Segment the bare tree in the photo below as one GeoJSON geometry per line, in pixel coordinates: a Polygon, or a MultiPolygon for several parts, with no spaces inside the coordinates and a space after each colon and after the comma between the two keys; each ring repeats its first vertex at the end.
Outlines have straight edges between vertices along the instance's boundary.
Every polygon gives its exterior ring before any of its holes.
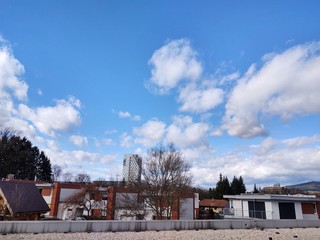
{"type": "Polygon", "coordinates": [[[53,177],[53,181],[57,181],[61,175],[62,174],[62,170],[61,166],[60,166],[56,164],[54,165],[53,165],[52,169],[53,177]]]}
{"type": "Polygon", "coordinates": [[[84,173],[80,173],[76,175],[75,178],[75,182],[83,182],[81,183],[90,182],[91,180],[91,179],[89,175],[84,173]]]}
{"type": "Polygon", "coordinates": [[[192,177],[189,172],[190,168],[190,165],[184,161],[182,153],[175,148],[174,144],[171,143],[165,146],[161,145],[150,149],[148,152],[148,156],[145,164],[142,170],[143,184],[139,184],[142,194],[143,201],[147,208],[151,209],[154,213],[157,219],[171,219],[172,215],[172,210],[179,196],[189,190],[192,183],[192,177]]]}
{"type": "Polygon", "coordinates": [[[144,205],[144,200],[142,196],[141,198],[141,192],[135,191],[131,189],[126,189],[129,191],[124,191],[117,193],[116,199],[115,210],[116,210],[121,213],[122,216],[129,217],[134,217],[134,220],[140,220],[145,219],[145,215],[147,214],[147,210],[144,205]]]}
{"type": "Polygon", "coordinates": [[[71,182],[73,178],[73,175],[69,172],[67,172],[63,174],[63,181],[66,182],[71,182]]]}
{"type": "Polygon", "coordinates": [[[92,209],[98,209],[102,210],[102,209],[107,207],[105,206],[104,206],[98,186],[94,184],[85,184],[87,185],[83,185],[81,189],[70,196],[64,200],[64,208],[76,207],[80,207],[87,211],[87,216],[91,217],[92,209]]]}

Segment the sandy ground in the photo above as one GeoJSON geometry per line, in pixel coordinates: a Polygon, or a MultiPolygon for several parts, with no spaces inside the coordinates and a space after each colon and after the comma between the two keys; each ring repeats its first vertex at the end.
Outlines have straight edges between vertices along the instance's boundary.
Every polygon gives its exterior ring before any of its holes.
{"type": "Polygon", "coordinates": [[[291,229],[251,229],[229,230],[201,230],[197,231],[193,230],[187,231],[167,231],[129,232],[118,232],[114,233],[110,232],[96,233],[58,233],[36,234],[5,234],[0,235],[0,239],[7,240],[57,240],[55,239],[72,240],[84,239],[93,240],[105,239],[116,240],[124,239],[133,240],[140,240],[144,239],[153,240],[197,240],[203,239],[204,240],[210,239],[211,240],[220,240],[224,239],[229,240],[288,240],[292,239],[303,240],[320,240],[320,228],[295,228],[291,229]]]}

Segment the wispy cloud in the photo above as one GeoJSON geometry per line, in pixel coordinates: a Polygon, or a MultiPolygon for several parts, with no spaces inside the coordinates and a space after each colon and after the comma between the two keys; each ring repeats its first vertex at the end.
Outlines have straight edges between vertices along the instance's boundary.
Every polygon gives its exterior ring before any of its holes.
{"type": "Polygon", "coordinates": [[[123,133],[120,137],[120,146],[123,147],[128,148],[132,147],[133,143],[133,137],[129,135],[127,134],[129,133],[123,133]]]}
{"type": "Polygon", "coordinates": [[[79,147],[82,147],[88,144],[88,141],[87,137],[78,135],[73,135],[69,137],[70,141],[75,145],[79,147]]]}
{"type": "Polygon", "coordinates": [[[141,119],[142,118],[138,115],[133,115],[127,111],[119,111],[113,110],[113,112],[117,114],[119,118],[126,118],[130,119],[134,121],[140,121],[141,119]]]}

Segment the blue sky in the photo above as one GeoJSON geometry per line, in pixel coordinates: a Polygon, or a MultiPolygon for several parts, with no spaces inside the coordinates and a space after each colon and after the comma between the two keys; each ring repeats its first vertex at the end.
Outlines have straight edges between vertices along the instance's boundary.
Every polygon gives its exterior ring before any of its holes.
{"type": "Polygon", "coordinates": [[[261,187],[279,183],[284,185],[319,179],[320,159],[319,115],[320,111],[320,18],[318,1],[116,1],[0,1],[0,126],[13,128],[28,138],[48,155],[52,163],[62,166],[64,173],[88,173],[93,180],[103,178],[107,180],[121,178],[123,154],[138,153],[145,158],[147,150],[161,142],[165,143],[172,142],[183,152],[186,160],[190,163],[195,186],[214,187],[221,173],[229,178],[242,175],[250,191],[254,183],[261,187]]]}

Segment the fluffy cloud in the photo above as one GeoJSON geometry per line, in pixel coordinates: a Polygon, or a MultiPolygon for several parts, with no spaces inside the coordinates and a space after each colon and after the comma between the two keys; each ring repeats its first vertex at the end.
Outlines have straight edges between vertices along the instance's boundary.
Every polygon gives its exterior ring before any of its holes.
{"type": "Polygon", "coordinates": [[[84,146],[88,144],[88,140],[87,137],[78,135],[73,135],[69,137],[70,141],[75,145],[80,147],[84,146]]]}
{"type": "Polygon", "coordinates": [[[55,107],[40,107],[33,109],[29,108],[26,104],[19,104],[19,112],[21,116],[27,119],[33,123],[39,131],[47,135],[51,136],[55,136],[57,131],[63,131],[68,130],[71,126],[80,124],[80,115],[79,110],[80,104],[79,100],[74,98],[70,98],[67,100],[58,100],[55,107]]]}
{"type": "Polygon", "coordinates": [[[223,102],[223,94],[224,94],[223,90],[213,87],[206,87],[208,86],[201,88],[198,87],[194,84],[189,84],[180,90],[180,91],[178,99],[178,102],[182,103],[182,106],[180,107],[180,111],[186,111],[194,113],[202,113],[212,109],[223,102]]]}
{"type": "Polygon", "coordinates": [[[151,83],[158,87],[159,93],[162,94],[166,93],[176,86],[178,82],[185,79],[190,80],[196,80],[201,76],[202,72],[202,68],[201,64],[197,59],[197,53],[192,49],[188,40],[184,39],[178,39],[170,42],[163,46],[159,49],[155,51],[149,61],[149,65],[152,67],[151,72],[151,83]]]}
{"type": "Polygon", "coordinates": [[[19,132],[21,132],[30,139],[32,139],[35,137],[36,131],[34,127],[29,123],[20,117],[16,110],[14,100],[27,100],[27,96],[28,86],[21,78],[24,73],[24,68],[22,64],[15,58],[10,48],[6,45],[7,43],[4,38],[0,36],[0,126],[6,128],[11,128],[19,132]]]}
{"type": "Polygon", "coordinates": [[[287,120],[296,115],[302,115],[315,114],[320,112],[320,103],[319,99],[320,85],[320,41],[308,44],[296,46],[280,54],[273,53],[266,55],[263,59],[263,66],[259,69],[253,64],[249,69],[245,75],[240,79],[230,95],[230,97],[226,105],[226,112],[224,118],[223,128],[228,131],[230,135],[248,138],[266,134],[267,131],[262,123],[265,116],[279,116],[283,119],[287,120]]]}
{"type": "Polygon", "coordinates": [[[5,46],[0,46],[0,98],[7,98],[11,95],[8,93],[12,93],[17,99],[22,100],[26,99],[27,97],[28,86],[25,82],[20,79],[21,76],[24,72],[24,68],[22,64],[14,57],[9,47],[4,45],[5,46]]]}
{"type": "Polygon", "coordinates": [[[207,139],[209,127],[207,124],[203,123],[193,123],[192,118],[188,116],[175,116],[173,120],[173,122],[167,129],[166,141],[168,142],[172,142],[177,145],[181,147],[186,147],[203,145],[207,144],[207,139]]]}
{"type": "Polygon", "coordinates": [[[166,124],[161,121],[157,120],[151,120],[147,122],[142,126],[133,128],[133,133],[137,136],[135,139],[135,143],[141,144],[148,147],[153,146],[161,141],[163,136],[165,132],[166,124]]]}

